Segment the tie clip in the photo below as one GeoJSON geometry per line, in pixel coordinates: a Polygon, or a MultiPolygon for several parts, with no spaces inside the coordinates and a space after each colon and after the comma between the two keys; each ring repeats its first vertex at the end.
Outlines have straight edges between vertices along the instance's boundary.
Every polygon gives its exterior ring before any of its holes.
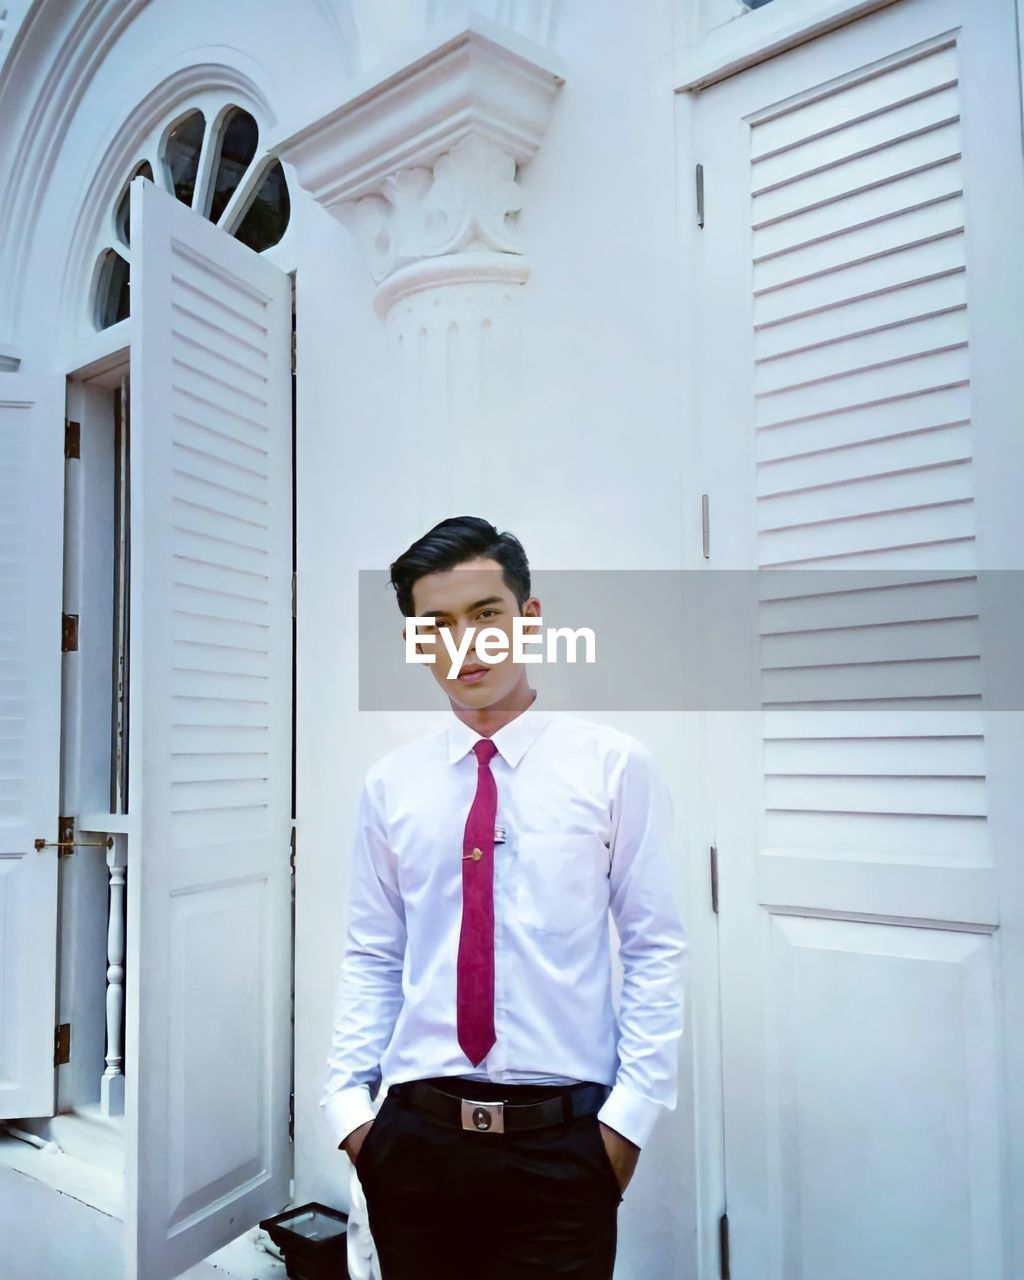
{"type": "MultiPolygon", "coordinates": [[[[502,825],[497,825],[494,831],[494,844],[504,843],[506,839],[506,828],[502,825]]],[[[471,859],[478,862],[483,856],[483,852],[478,848],[474,848],[471,852],[462,852],[462,859],[471,859]]]]}

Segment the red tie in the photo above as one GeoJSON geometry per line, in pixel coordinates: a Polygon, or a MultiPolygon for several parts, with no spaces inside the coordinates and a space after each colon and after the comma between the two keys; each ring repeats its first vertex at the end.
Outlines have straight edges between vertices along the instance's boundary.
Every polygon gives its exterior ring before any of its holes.
{"type": "Polygon", "coordinates": [[[494,925],[493,870],[494,833],[497,803],[496,785],[490,770],[490,761],[497,752],[495,744],[489,738],[483,738],[472,747],[478,759],[477,789],[465,828],[462,856],[463,911],[457,965],[457,1022],[458,1042],[474,1067],[482,1061],[496,1039],[493,1017],[494,993],[494,925]]]}

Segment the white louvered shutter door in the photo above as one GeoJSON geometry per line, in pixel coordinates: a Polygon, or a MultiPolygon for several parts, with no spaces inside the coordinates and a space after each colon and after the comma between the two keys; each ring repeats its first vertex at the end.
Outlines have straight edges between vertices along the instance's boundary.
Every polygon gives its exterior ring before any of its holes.
{"type": "Polygon", "coordinates": [[[34,840],[57,841],[59,801],[61,656],[64,477],[64,380],[0,372],[0,1117],[51,1116],[55,1097],[54,1048],[56,989],[58,854],[54,846],[36,852],[34,840]]]}
{"type": "Polygon", "coordinates": [[[282,272],[142,179],[132,187],[132,642],[130,807],[140,839],[129,864],[127,1163],[128,1276],[146,1280],[175,1276],[286,1202],[291,1166],[288,1126],[290,1059],[291,494],[290,283],[282,272]]]}
{"type": "Polygon", "coordinates": [[[1007,298],[1022,289],[1022,185],[1013,5],[1010,1],[906,0],[708,88],[695,99],[697,156],[704,166],[706,220],[697,242],[701,325],[699,419],[711,513],[710,569],[762,570],[752,610],[751,710],[712,716],[722,1004],[726,1195],[733,1280],[978,1280],[1024,1274],[1009,1224],[1024,1221],[1024,1153],[1009,1121],[1022,1110],[1020,1005],[1020,827],[994,778],[1024,746],[1020,717],[983,705],[986,591],[977,571],[1024,558],[999,529],[1008,500],[994,455],[1014,456],[1024,390],[1020,360],[1006,359],[1007,298]]]}

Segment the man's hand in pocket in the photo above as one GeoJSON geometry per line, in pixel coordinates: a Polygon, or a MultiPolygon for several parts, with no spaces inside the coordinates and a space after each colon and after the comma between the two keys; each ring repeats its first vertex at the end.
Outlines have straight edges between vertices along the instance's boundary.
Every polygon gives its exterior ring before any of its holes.
{"type": "Polygon", "coordinates": [[[359,1155],[364,1141],[373,1123],[371,1119],[354,1130],[339,1144],[340,1148],[346,1152],[354,1166],[358,1165],[359,1155]]]}
{"type": "Polygon", "coordinates": [[[603,1122],[599,1121],[599,1128],[609,1159],[620,1185],[620,1191],[624,1193],[635,1171],[641,1148],[603,1122]]]}

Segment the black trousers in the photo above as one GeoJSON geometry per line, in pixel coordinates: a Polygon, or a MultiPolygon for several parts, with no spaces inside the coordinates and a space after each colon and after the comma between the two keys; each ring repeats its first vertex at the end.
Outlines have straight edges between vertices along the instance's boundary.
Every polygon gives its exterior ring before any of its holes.
{"type": "MultiPolygon", "coordinates": [[[[398,1085],[389,1090],[360,1152],[356,1169],[366,1197],[369,1222],[384,1280],[545,1280],[549,1277],[575,1277],[579,1280],[611,1280],[617,1243],[617,1210],[622,1198],[619,1182],[607,1154],[595,1113],[541,1129],[498,1134],[469,1131],[409,1104],[398,1085]]],[[[485,1101],[502,1098],[520,1103],[559,1095],[564,1091],[552,1086],[508,1086],[449,1079],[430,1081],[451,1092],[485,1101]]]]}

